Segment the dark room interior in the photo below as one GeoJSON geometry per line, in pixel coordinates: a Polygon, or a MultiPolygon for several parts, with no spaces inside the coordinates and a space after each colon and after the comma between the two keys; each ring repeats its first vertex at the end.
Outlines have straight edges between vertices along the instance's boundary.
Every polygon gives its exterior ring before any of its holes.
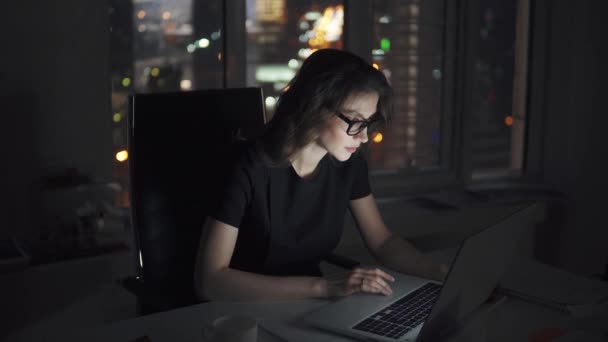
{"type": "MultiPolygon", "coordinates": [[[[608,225],[605,204],[608,191],[608,164],[604,159],[608,123],[606,105],[608,5],[602,0],[145,0],[43,1],[24,0],[5,3],[0,29],[0,59],[1,153],[0,270],[0,341],[67,341],[77,331],[98,331],[111,324],[141,319],[141,305],[124,279],[135,276],[142,264],[132,221],[130,150],[134,94],[176,93],[211,89],[261,87],[264,121],[270,121],[279,97],[306,57],[321,47],[351,51],[382,71],[395,91],[394,112],[382,134],[371,136],[367,153],[370,185],[387,228],[438,260],[449,265],[460,242],[527,204],[539,204],[521,248],[514,252],[518,260],[532,260],[570,280],[577,278],[596,287],[579,292],[603,291],[606,296],[592,307],[608,316],[608,225]]],[[[558,336],[584,330],[592,341],[608,340],[607,327],[569,325],[565,328],[552,321],[540,319],[507,336],[524,341],[569,341],[558,336]]],[[[335,254],[366,264],[375,263],[349,213],[335,254]]],[[[148,333],[150,341],[189,341],[186,323],[148,333]]],[[[559,281],[535,272],[537,292],[557,291],[559,281]]],[[[159,148],[159,152],[178,169],[187,153],[159,148]]],[[[258,332],[258,341],[274,341],[288,333],[278,328],[273,340],[258,332]]],[[[336,265],[321,263],[324,274],[341,271],[336,265]]],[[[179,122],[179,115],[166,111],[167,122],[179,122]]],[[[210,313],[230,312],[209,302],[210,313]]],[[[123,341],[147,341],[136,336],[124,334],[123,341]]],[[[157,142],[167,138],[162,130],[155,134],[157,142]]],[[[567,324],[578,318],[572,308],[567,324]]],[[[501,323],[481,323],[493,330],[501,323]]],[[[498,341],[485,336],[474,341],[498,341]]],[[[193,175],[185,169],[177,177],[193,175]]],[[[301,335],[294,335],[294,340],[307,340],[301,335]]]]}

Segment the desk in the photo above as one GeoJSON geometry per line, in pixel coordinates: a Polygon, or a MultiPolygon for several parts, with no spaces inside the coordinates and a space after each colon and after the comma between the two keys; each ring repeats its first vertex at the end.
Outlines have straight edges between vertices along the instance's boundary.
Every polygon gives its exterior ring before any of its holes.
{"type": "MultiPolygon", "coordinates": [[[[66,332],[64,336],[58,336],[51,341],[69,341],[130,342],[146,334],[153,342],[185,342],[202,341],[202,324],[222,315],[235,314],[254,316],[260,321],[284,322],[296,319],[301,315],[328,303],[323,300],[300,300],[264,303],[210,302],[147,316],[117,322],[104,326],[83,331],[66,332]]],[[[470,329],[451,341],[490,341],[494,342],[507,341],[528,341],[528,333],[549,327],[567,327],[569,323],[569,315],[549,308],[513,299],[508,299],[490,313],[479,319],[474,330],[470,329]]],[[[350,339],[315,329],[302,329],[294,330],[294,341],[350,341],[350,339]]],[[[259,329],[258,341],[274,342],[283,340],[270,334],[263,329],[259,329]]]]}

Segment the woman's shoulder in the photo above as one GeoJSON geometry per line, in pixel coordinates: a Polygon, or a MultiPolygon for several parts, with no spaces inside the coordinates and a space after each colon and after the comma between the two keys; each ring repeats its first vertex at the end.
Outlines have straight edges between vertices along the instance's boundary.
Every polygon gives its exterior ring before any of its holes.
{"type": "Polygon", "coordinates": [[[238,140],[233,143],[233,150],[232,148],[235,163],[238,167],[246,170],[250,173],[256,173],[263,172],[264,167],[263,159],[259,149],[258,144],[254,141],[242,140],[238,140]]]}

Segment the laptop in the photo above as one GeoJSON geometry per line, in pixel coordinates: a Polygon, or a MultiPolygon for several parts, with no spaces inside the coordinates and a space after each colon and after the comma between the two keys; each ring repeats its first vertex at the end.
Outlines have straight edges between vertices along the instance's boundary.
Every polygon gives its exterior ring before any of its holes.
{"type": "Polygon", "coordinates": [[[363,293],[357,293],[326,305],[303,316],[304,322],[312,326],[368,341],[438,341],[462,327],[472,315],[492,294],[509,264],[520,240],[536,220],[539,204],[527,204],[499,221],[465,239],[460,245],[443,284],[436,281],[390,272],[396,279],[391,285],[394,294],[387,296],[363,293]]]}

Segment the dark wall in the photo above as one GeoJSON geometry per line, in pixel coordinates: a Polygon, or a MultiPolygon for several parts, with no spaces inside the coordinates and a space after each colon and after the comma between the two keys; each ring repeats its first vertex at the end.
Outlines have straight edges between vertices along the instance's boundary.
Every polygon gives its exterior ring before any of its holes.
{"type": "Polygon", "coordinates": [[[0,173],[1,187],[0,238],[12,235],[21,236],[35,234],[35,221],[38,208],[46,203],[40,203],[38,190],[41,176],[73,167],[97,178],[108,179],[111,174],[112,156],[110,98],[108,14],[105,0],[83,1],[76,0],[46,1],[25,0],[4,3],[4,16],[0,23],[0,39],[2,50],[0,57],[0,83],[2,122],[0,126],[2,165],[0,173]]]}
{"type": "Polygon", "coordinates": [[[606,197],[608,186],[607,140],[608,136],[608,111],[606,103],[608,96],[606,65],[608,58],[605,45],[608,28],[608,7],[605,1],[586,0],[582,1],[547,0],[538,2],[537,11],[546,11],[547,41],[536,39],[535,44],[543,44],[545,48],[546,87],[536,94],[532,101],[544,100],[544,113],[530,113],[534,115],[543,115],[544,138],[542,174],[545,181],[565,193],[570,199],[553,212],[555,226],[551,227],[558,235],[556,246],[555,262],[571,270],[586,274],[601,272],[608,259],[608,211],[606,197]]]}

